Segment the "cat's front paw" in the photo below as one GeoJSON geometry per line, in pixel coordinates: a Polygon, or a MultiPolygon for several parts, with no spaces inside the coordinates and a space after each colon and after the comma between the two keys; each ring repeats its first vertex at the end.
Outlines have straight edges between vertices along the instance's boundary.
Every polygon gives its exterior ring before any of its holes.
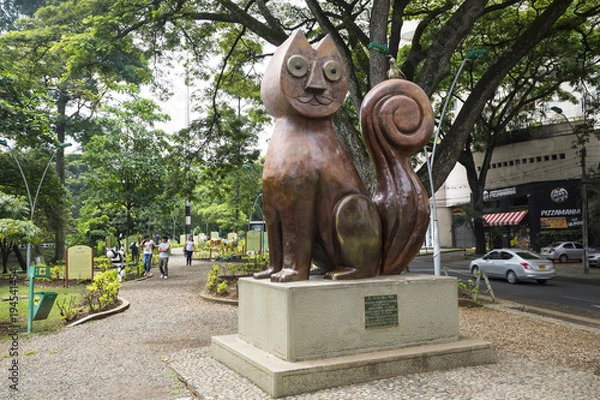
{"type": "Polygon", "coordinates": [[[371,278],[375,276],[375,272],[368,269],[358,269],[347,267],[340,266],[334,270],[330,271],[325,274],[324,279],[339,280],[351,280],[356,279],[371,278]]]}
{"type": "Polygon", "coordinates": [[[256,279],[264,279],[269,278],[275,273],[275,269],[273,268],[269,268],[265,270],[254,274],[253,273],[253,278],[256,279]]]}
{"type": "Polygon", "coordinates": [[[294,281],[305,280],[309,277],[303,277],[298,271],[289,268],[285,268],[280,271],[271,275],[271,282],[290,282],[294,281]]]}

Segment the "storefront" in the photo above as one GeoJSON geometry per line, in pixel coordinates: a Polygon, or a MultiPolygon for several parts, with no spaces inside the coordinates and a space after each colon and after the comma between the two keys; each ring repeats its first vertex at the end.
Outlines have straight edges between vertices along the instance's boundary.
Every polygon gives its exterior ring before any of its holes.
{"type": "Polygon", "coordinates": [[[484,191],[486,233],[490,244],[494,247],[515,247],[532,248],[537,251],[545,245],[558,240],[581,240],[582,215],[580,179],[538,182],[484,191]]]}

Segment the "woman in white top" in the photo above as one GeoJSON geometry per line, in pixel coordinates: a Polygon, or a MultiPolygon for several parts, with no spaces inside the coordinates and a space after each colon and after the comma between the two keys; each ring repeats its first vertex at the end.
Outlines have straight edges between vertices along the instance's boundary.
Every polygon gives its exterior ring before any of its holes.
{"type": "Polygon", "coordinates": [[[150,239],[150,235],[146,235],[141,245],[143,249],[143,258],[144,272],[143,276],[149,276],[151,267],[153,249],[155,246],[154,240],[150,239]]]}
{"type": "Polygon", "coordinates": [[[189,237],[185,244],[185,246],[186,266],[191,266],[192,258],[194,247],[194,243],[193,236],[189,236],[189,237]]]}

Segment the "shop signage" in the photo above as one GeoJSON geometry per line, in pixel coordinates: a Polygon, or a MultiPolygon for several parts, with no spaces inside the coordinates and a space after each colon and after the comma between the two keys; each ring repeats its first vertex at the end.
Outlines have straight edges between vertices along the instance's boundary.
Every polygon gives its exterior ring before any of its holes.
{"type": "Polygon", "coordinates": [[[510,188],[505,188],[496,190],[484,191],[483,194],[483,201],[488,202],[486,201],[491,201],[502,198],[514,195],[516,195],[517,192],[516,187],[508,187],[510,188]]]}
{"type": "Polygon", "coordinates": [[[543,229],[563,229],[568,228],[568,225],[565,217],[547,217],[545,218],[540,218],[540,222],[542,230],[543,229]]]}
{"type": "Polygon", "coordinates": [[[553,189],[550,194],[551,200],[555,203],[562,203],[569,199],[569,194],[567,190],[566,189],[562,187],[558,187],[558,188],[553,189]]]}
{"type": "Polygon", "coordinates": [[[582,215],[581,214],[581,209],[577,208],[575,209],[555,209],[541,210],[540,212],[540,216],[543,217],[564,216],[582,215]]]}

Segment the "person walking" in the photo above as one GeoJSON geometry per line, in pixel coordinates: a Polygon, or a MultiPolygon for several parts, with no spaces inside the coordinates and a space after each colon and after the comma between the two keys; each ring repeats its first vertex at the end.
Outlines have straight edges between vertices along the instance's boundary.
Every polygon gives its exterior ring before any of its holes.
{"type": "Polygon", "coordinates": [[[164,235],[162,238],[162,241],[158,246],[159,253],[158,266],[161,273],[161,278],[168,279],[168,265],[170,245],[168,241],[168,236],[164,235]]]}
{"type": "Polygon", "coordinates": [[[152,256],[155,245],[154,240],[150,239],[150,235],[146,235],[141,245],[143,249],[143,260],[144,272],[143,276],[151,276],[150,269],[151,271],[152,256]]]}
{"type": "Polygon", "coordinates": [[[139,253],[138,244],[136,241],[132,241],[131,246],[130,244],[131,256],[132,262],[137,264],[139,260],[139,253]]]}
{"type": "Polygon", "coordinates": [[[194,247],[194,243],[193,236],[190,235],[187,241],[186,241],[184,249],[185,249],[186,262],[186,266],[191,266],[192,264],[192,258],[194,247]]]}

